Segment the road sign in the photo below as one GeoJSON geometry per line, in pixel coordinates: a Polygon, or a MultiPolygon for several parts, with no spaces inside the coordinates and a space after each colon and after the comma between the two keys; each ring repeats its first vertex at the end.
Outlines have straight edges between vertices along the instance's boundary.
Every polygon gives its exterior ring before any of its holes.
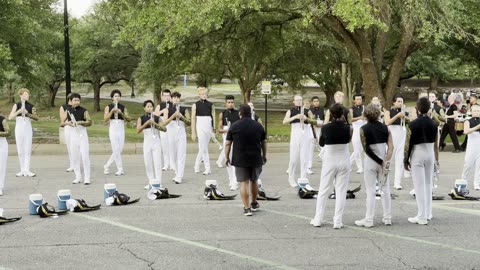
{"type": "Polygon", "coordinates": [[[262,85],[261,94],[262,94],[266,95],[271,94],[271,81],[262,81],[262,85]]]}

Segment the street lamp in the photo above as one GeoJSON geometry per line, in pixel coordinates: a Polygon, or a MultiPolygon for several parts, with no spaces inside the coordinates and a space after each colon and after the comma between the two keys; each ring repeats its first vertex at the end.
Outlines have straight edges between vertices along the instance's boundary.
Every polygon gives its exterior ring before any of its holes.
{"type": "Polygon", "coordinates": [[[64,0],[64,40],[65,62],[65,71],[66,93],[66,101],[68,104],[68,97],[71,92],[71,83],[70,62],[70,57],[69,36],[69,32],[68,15],[67,0],[64,0]]]}

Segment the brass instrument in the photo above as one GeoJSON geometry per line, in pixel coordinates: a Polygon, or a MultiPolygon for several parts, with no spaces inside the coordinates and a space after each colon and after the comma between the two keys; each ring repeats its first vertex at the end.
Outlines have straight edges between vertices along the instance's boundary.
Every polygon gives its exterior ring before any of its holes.
{"type": "Polygon", "coordinates": [[[157,138],[158,136],[157,130],[155,126],[155,120],[153,112],[151,113],[150,114],[150,120],[153,121],[151,125],[151,127],[153,138],[157,138]]]}
{"type": "MultiPolygon", "coordinates": [[[[117,110],[118,110],[118,100],[114,99],[114,109],[117,110]]],[[[114,115],[114,119],[117,120],[118,120],[118,112],[115,112],[114,115]]]]}
{"type": "Polygon", "coordinates": [[[406,122],[405,119],[406,106],[404,105],[402,105],[401,109],[401,113],[403,113],[403,116],[401,118],[401,126],[404,127],[405,127],[406,122]]]}
{"type": "Polygon", "coordinates": [[[438,187],[439,175],[440,171],[439,170],[439,162],[437,161],[435,161],[434,164],[433,182],[433,188],[437,188],[438,187]]]}
{"type": "Polygon", "coordinates": [[[21,108],[23,121],[26,122],[25,106],[25,100],[21,100],[21,108]]]}
{"type": "Polygon", "coordinates": [[[223,145],[219,142],[215,136],[215,133],[212,132],[211,135],[211,139],[214,143],[218,145],[220,151],[221,150],[223,149],[223,145]]]}
{"type": "Polygon", "coordinates": [[[180,108],[179,104],[176,104],[175,106],[177,115],[176,118],[177,129],[178,128],[180,128],[179,123],[179,118],[178,114],[180,110],[178,109],[180,108]]]}
{"type": "Polygon", "coordinates": [[[304,109],[305,109],[303,105],[302,105],[300,109],[300,114],[301,116],[300,121],[302,132],[304,132],[304,121],[305,123],[304,116],[304,109]]]}
{"type": "Polygon", "coordinates": [[[80,132],[79,128],[80,126],[77,121],[74,115],[67,109],[67,113],[69,116],[73,126],[74,127],[77,134],[77,135],[82,136],[82,134],[80,132]]]}
{"type": "Polygon", "coordinates": [[[379,190],[379,194],[382,195],[383,195],[383,189],[388,179],[388,178],[390,171],[390,165],[391,165],[390,161],[388,161],[385,163],[385,167],[383,170],[383,177],[380,177],[378,180],[379,190]]]}

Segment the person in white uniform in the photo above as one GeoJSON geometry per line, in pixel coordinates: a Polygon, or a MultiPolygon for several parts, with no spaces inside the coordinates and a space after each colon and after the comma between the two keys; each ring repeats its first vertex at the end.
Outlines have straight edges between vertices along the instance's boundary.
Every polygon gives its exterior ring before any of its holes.
{"type": "Polygon", "coordinates": [[[428,114],[430,107],[430,103],[427,97],[423,97],[418,100],[416,104],[416,108],[418,117],[409,124],[408,127],[404,158],[404,165],[405,169],[411,171],[417,206],[417,212],[416,216],[408,218],[409,223],[424,225],[428,224],[428,220],[432,219],[432,186],[434,166],[435,161],[438,165],[438,145],[437,141],[438,133],[438,127],[428,114]]]}
{"type": "MultiPolygon", "coordinates": [[[[137,133],[143,133],[144,140],[143,143],[143,154],[146,173],[150,185],[151,182],[159,183],[162,188],[162,150],[161,137],[159,133],[167,131],[166,126],[172,119],[178,115],[176,112],[174,115],[166,121],[162,122],[159,117],[153,113],[154,105],[153,101],[147,99],[143,104],[145,114],[139,118],[138,118],[136,127],[137,133]]],[[[146,189],[150,188],[147,184],[146,189]]]]}
{"type": "MultiPolygon", "coordinates": [[[[225,98],[225,104],[226,110],[225,110],[219,114],[218,127],[218,131],[222,134],[223,140],[223,146],[225,150],[226,137],[229,129],[231,125],[240,119],[239,112],[235,107],[234,96],[228,94],[225,98]]],[[[229,188],[233,191],[238,189],[239,187],[235,173],[235,169],[234,165],[230,164],[230,165],[226,167],[227,172],[229,180],[229,188]]],[[[229,159],[232,160],[232,153],[231,151],[229,159]]],[[[225,155],[223,158],[225,161],[226,159],[225,155]]],[[[226,153],[223,151],[223,155],[226,153]]]]}
{"type": "Polygon", "coordinates": [[[312,146],[309,140],[304,138],[310,134],[312,134],[308,119],[309,118],[313,118],[313,116],[309,109],[304,108],[303,103],[303,98],[299,95],[295,95],[293,101],[294,107],[287,111],[282,124],[291,124],[290,143],[290,154],[288,170],[288,181],[291,187],[297,187],[296,172],[298,166],[300,169],[300,178],[307,178],[307,165],[309,150],[312,146]]]}
{"type": "Polygon", "coordinates": [[[198,151],[197,156],[195,162],[194,169],[195,173],[200,173],[200,164],[203,160],[204,170],[203,174],[206,175],[211,174],[210,160],[209,155],[208,148],[209,142],[214,134],[213,128],[215,125],[215,120],[213,116],[215,115],[215,109],[214,104],[207,100],[208,96],[208,89],[203,87],[198,88],[198,93],[200,98],[197,102],[192,105],[192,132],[191,137],[194,142],[198,140],[198,151]]]}
{"type": "Polygon", "coordinates": [[[362,155],[363,151],[362,144],[360,138],[360,129],[365,123],[363,116],[364,107],[363,102],[363,98],[361,94],[354,94],[353,99],[354,105],[350,109],[350,115],[352,115],[352,121],[353,133],[352,142],[353,148],[353,152],[350,157],[350,162],[352,165],[354,161],[357,168],[357,173],[359,174],[363,173],[362,155]]]}
{"type": "MultiPolygon", "coordinates": [[[[70,148],[70,142],[72,127],[67,125],[63,127],[64,137],[65,144],[67,148],[67,152],[69,161],[69,166],[66,170],[66,172],[73,172],[73,163],[72,152],[70,148]]],[[[67,110],[71,105],[71,101],[70,101],[67,96],[67,103],[63,104],[59,109],[59,116],[61,122],[63,120],[61,119],[66,119],[67,114],[67,110]]]]}
{"type": "Polygon", "coordinates": [[[71,126],[72,128],[70,140],[70,148],[72,152],[72,156],[75,176],[75,180],[71,183],[77,184],[82,182],[81,164],[83,164],[83,173],[84,171],[83,181],[85,185],[91,184],[91,168],[89,154],[89,140],[86,128],[92,125],[92,121],[87,110],[83,107],[80,106],[81,100],[81,96],[77,93],[72,93],[69,97],[71,105],[67,110],[66,118],[62,120],[62,126],[71,126]]]}
{"type": "Polygon", "coordinates": [[[374,221],[376,197],[376,185],[377,181],[383,183],[380,187],[382,192],[381,199],[383,210],[383,216],[382,220],[385,225],[391,225],[391,199],[389,182],[389,178],[385,179],[385,172],[390,168],[390,162],[393,152],[393,142],[391,134],[387,126],[379,121],[381,118],[381,109],[379,105],[371,103],[365,107],[364,116],[368,122],[360,128],[360,136],[363,148],[365,150],[364,169],[364,178],[366,197],[366,211],[365,218],[354,222],[358,226],[370,227],[374,226],[374,221]]]}
{"type": "Polygon", "coordinates": [[[315,143],[314,141],[315,146],[310,150],[309,162],[308,163],[308,168],[311,169],[313,164],[313,155],[315,151],[315,149],[319,149],[319,157],[320,159],[321,148],[319,145],[319,141],[321,134],[321,127],[323,126],[323,122],[325,118],[324,109],[320,106],[320,102],[318,96],[313,96],[311,100],[312,101],[312,105],[311,110],[313,116],[317,123],[314,127],[313,131],[315,132],[315,143]]]}
{"type": "Polygon", "coordinates": [[[16,123],[15,128],[15,137],[20,167],[20,171],[15,175],[18,177],[22,176],[35,177],[37,174],[30,172],[30,165],[32,146],[32,139],[33,131],[31,123],[31,120],[39,121],[36,112],[36,108],[32,104],[28,102],[30,93],[29,89],[21,88],[18,92],[20,98],[20,102],[14,104],[9,115],[9,120],[15,119],[16,123]]]}
{"type": "MultiPolygon", "coordinates": [[[[169,145],[168,136],[166,132],[161,132],[160,134],[162,147],[161,152],[162,150],[163,166],[162,170],[166,171],[166,170],[170,169],[174,170],[170,164],[169,149],[169,145]]],[[[155,115],[164,117],[163,111],[164,112],[172,106],[171,97],[171,91],[168,89],[166,89],[162,91],[161,98],[162,102],[156,106],[155,111],[155,115]]]]}
{"type": "Polygon", "coordinates": [[[473,179],[474,187],[475,190],[480,190],[480,152],[478,148],[480,144],[480,104],[473,104],[471,107],[472,118],[464,122],[464,134],[468,136],[468,143],[466,147],[465,161],[462,174],[462,178],[466,180],[473,179]]]}
{"type": "Polygon", "coordinates": [[[322,127],[322,136],[321,140],[324,144],[325,157],[323,160],[322,167],[319,190],[318,191],[315,216],[309,223],[316,227],[320,227],[324,221],[324,217],[328,195],[331,191],[334,184],[336,195],[335,200],[335,213],[333,219],[333,229],[339,229],[343,227],[343,214],[346,201],[346,195],[350,178],[349,145],[353,132],[351,126],[346,123],[343,108],[341,104],[336,103],[330,107],[331,122],[322,127]]]}
{"type": "Polygon", "coordinates": [[[7,168],[8,148],[8,143],[6,139],[6,137],[10,136],[10,131],[9,126],[7,120],[2,116],[0,116],[0,196],[3,196],[4,192],[6,173],[7,168]]]}
{"type": "Polygon", "coordinates": [[[172,116],[177,113],[179,115],[173,119],[167,126],[167,132],[169,143],[169,153],[171,161],[170,162],[175,172],[175,176],[172,180],[177,184],[182,183],[184,175],[184,170],[186,158],[187,141],[186,132],[186,126],[189,126],[191,123],[188,108],[180,105],[181,98],[181,94],[178,92],[172,92],[172,107],[168,108],[168,113],[166,120],[172,116]]]}
{"type": "Polygon", "coordinates": [[[114,174],[117,176],[123,175],[125,172],[123,167],[122,154],[123,149],[125,141],[125,122],[130,122],[131,120],[126,107],[123,104],[119,103],[121,98],[121,94],[120,90],[116,89],[110,93],[112,103],[106,106],[104,110],[104,122],[109,124],[109,136],[112,150],[112,154],[104,166],[104,174],[109,174],[109,168],[114,162],[118,170],[114,174]]]}

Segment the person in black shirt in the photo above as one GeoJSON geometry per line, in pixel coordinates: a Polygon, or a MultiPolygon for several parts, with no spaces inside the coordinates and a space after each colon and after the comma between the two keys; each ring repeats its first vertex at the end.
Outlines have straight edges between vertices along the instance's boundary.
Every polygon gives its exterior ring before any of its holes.
{"type": "Polygon", "coordinates": [[[326,200],[335,179],[335,186],[336,196],[334,222],[333,229],[339,229],[343,227],[343,215],[346,199],[346,195],[350,178],[349,145],[353,132],[351,126],[345,123],[342,106],[338,103],[331,106],[329,110],[332,117],[332,122],[327,124],[322,127],[322,142],[324,142],[325,156],[322,166],[319,191],[318,191],[315,217],[309,223],[319,228],[322,224],[326,206],[326,200]]]}
{"type": "Polygon", "coordinates": [[[8,143],[6,139],[10,134],[10,131],[9,126],[7,121],[4,117],[0,116],[0,196],[4,195],[3,191],[5,183],[6,172],[7,168],[8,148],[8,143]]]}
{"type": "MultiPolygon", "coordinates": [[[[240,119],[239,111],[235,109],[234,96],[230,95],[226,95],[225,100],[226,110],[225,110],[219,114],[218,131],[222,134],[223,138],[223,144],[224,148],[220,155],[221,155],[223,160],[225,160],[225,151],[226,136],[231,125],[240,119]]],[[[229,179],[229,184],[230,190],[234,191],[238,189],[238,183],[236,179],[235,172],[235,168],[233,165],[226,167],[229,179]]],[[[217,159],[217,163],[219,162],[217,159]]]]}
{"type": "Polygon", "coordinates": [[[352,138],[353,152],[350,157],[350,163],[356,162],[357,169],[357,173],[359,174],[363,173],[362,154],[363,150],[360,138],[360,129],[365,123],[363,116],[364,107],[363,102],[363,98],[361,94],[355,94],[353,97],[354,106],[350,110],[349,114],[352,115],[352,120],[353,134],[352,138]]]}
{"type": "MultiPolygon", "coordinates": [[[[171,91],[168,89],[164,89],[161,94],[161,98],[162,102],[155,107],[154,115],[161,116],[164,118],[160,119],[164,121],[169,117],[165,115],[169,108],[173,107],[171,100],[171,91]]],[[[162,147],[161,152],[162,150],[163,166],[162,170],[165,171],[169,169],[171,170],[175,169],[170,164],[171,159],[169,155],[169,146],[170,144],[168,139],[167,132],[161,132],[160,134],[162,147]]]]}
{"type": "Polygon", "coordinates": [[[454,146],[454,153],[458,153],[462,151],[460,151],[460,146],[458,140],[455,130],[455,118],[457,118],[458,114],[458,109],[456,105],[455,104],[455,94],[451,94],[448,98],[448,101],[450,105],[447,110],[446,113],[446,119],[447,119],[446,123],[443,128],[442,131],[439,144],[442,150],[446,145],[444,142],[446,138],[447,135],[450,135],[450,137],[454,146]]]}
{"type": "MultiPolygon", "coordinates": [[[[319,139],[321,135],[321,128],[323,124],[324,118],[325,120],[324,112],[323,108],[320,106],[320,102],[318,96],[315,96],[311,98],[312,106],[310,109],[312,113],[313,117],[316,121],[316,125],[312,125],[312,132],[314,132],[315,144],[316,145],[320,144],[319,143],[319,139]]],[[[309,158],[307,167],[309,171],[310,170],[311,170],[313,163],[312,165],[313,159],[313,155],[316,148],[317,147],[311,147],[311,149],[308,158],[309,158]]],[[[321,147],[320,149],[319,157],[321,160],[321,147]]]]}
{"type": "Polygon", "coordinates": [[[365,107],[364,115],[368,122],[360,128],[360,135],[362,144],[365,151],[364,170],[365,191],[367,196],[366,203],[366,213],[364,219],[355,221],[356,226],[361,226],[370,227],[374,226],[375,205],[376,197],[376,182],[382,182],[381,189],[383,193],[381,197],[383,209],[383,218],[382,220],[385,225],[391,225],[391,205],[390,186],[389,179],[384,179],[385,175],[385,170],[389,170],[391,157],[393,152],[393,142],[391,134],[386,125],[380,122],[381,107],[372,103],[365,107]]]}
{"type": "Polygon", "coordinates": [[[10,120],[16,119],[15,132],[15,138],[20,166],[20,172],[15,175],[18,177],[22,176],[35,177],[37,174],[30,172],[30,166],[32,142],[33,128],[32,130],[31,120],[39,121],[36,112],[36,107],[32,104],[28,102],[30,93],[29,89],[21,88],[18,92],[20,98],[20,102],[14,104],[9,115],[10,120]]]}
{"type": "Polygon", "coordinates": [[[417,215],[407,219],[411,223],[426,225],[432,217],[432,186],[434,167],[436,161],[438,165],[438,156],[437,131],[438,127],[429,116],[430,103],[427,97],[423,97],[418,100],[416,106],[418,118],[411,122],[408,127],[404,159],[404,165],[405,169],[411,172],[415,193],[415,197],[417,205],[417,215]]]}
{"type": "Polygon", "coordinates": [[[62,120],[61,126],[71,126],[72,128],[70,143],[70,147],[72,152],[73,164],[74,166],[75,180],[71,183],[76,184],[82,182],[81,164],[83,164],[84,178],[84,184],[88,186],[91,182],[90,175],[91,177],[91,170],[89,154],[89,141],[86,127],[92,126],[92,121],[87,110],[83,107],[80,106],[81,100],[81,96],[76,93],[71,93],[69,98],[71,106],[67,108],[67,113],[62,120]]]}
{"type": "Polygon", "coordinates": [[[110,93],[112,103],[106,106],[104,110],[104,122],[109,124],[109,136],[111,144],[112,150],[112,154],[104,166],[104,174],[109,174],[109,168],[114,162],[117,168],[116,177],[124,174],[123,164],[121,155],[123,150],[125,138],[125,121],[130,123],[131,119],[127,109],[124,105],[119,103],[121,97],[121,93],[117,88],[110,93]]]}
{"type": "Polygon", "coordinates": [[[233,165],[236,169],[235,170],[237,181],[240,182],[240,192],[244,206],[244,215],[250,216],[260,207],[257,201],[258,189],[257,180],[262,170],[262,166],[266,163],[267,159],[266,148],[266,136],[264,128],[257,122],[251,119],[251,107],[245,104],[240,106],[240,120],[236,121],[230,128],[227,134],[225,152],[227,166],[233,165]],[[230,153],[233,143],[233,149],[232,158],[230,162],[230,153]],[[249,194],[251,197],[251,203],[250,205],[249,194]]]}
{"type": "MultiPolygon", "coordinates": [[[[346,123],[350,125],[352,122],[352,116],[347,108],[342,105],[344,101],[344,93],[340,91],[337,91],[334,95],[334,100],[336,104],[340,104],[342,108],[342,113],[346,122],[346,123]]],[[[332,119],[331,114],[329,110],[328,109],[325,115],[325,121],[323,122],[328,123],[332,121],[332,119]]]]}
{"type": "Polygon", "coordinates": [[[462,174],[463,179],[473,179],[474,187],[475,190],[480,190],[480,152],[478,149],[478,145],[480,145],[480,105],[474,103],[471,107],[472,118],[464,122],[464,134],[469,137],[469,142],[466,147],[466,150],[464,166],[462,174]]]}
{"type": "MultiPolygon", "coordinates": [[[[64,140],[65,144],[67,147],[67,152],[69,159],[69,166],[66,170],[66,172],[73,172],[73,161],[72,154],[73,154],[70,148],[70,141],[72,129],[72,127],[67,125],[63,127],[64,135],[64,140]]],[[[71,105],[70,99],[66,101],[68,102],[60,106],[59,111],[60,120],[62,119],[66,119],[67,115],[67,110],[71,105]]]]}

